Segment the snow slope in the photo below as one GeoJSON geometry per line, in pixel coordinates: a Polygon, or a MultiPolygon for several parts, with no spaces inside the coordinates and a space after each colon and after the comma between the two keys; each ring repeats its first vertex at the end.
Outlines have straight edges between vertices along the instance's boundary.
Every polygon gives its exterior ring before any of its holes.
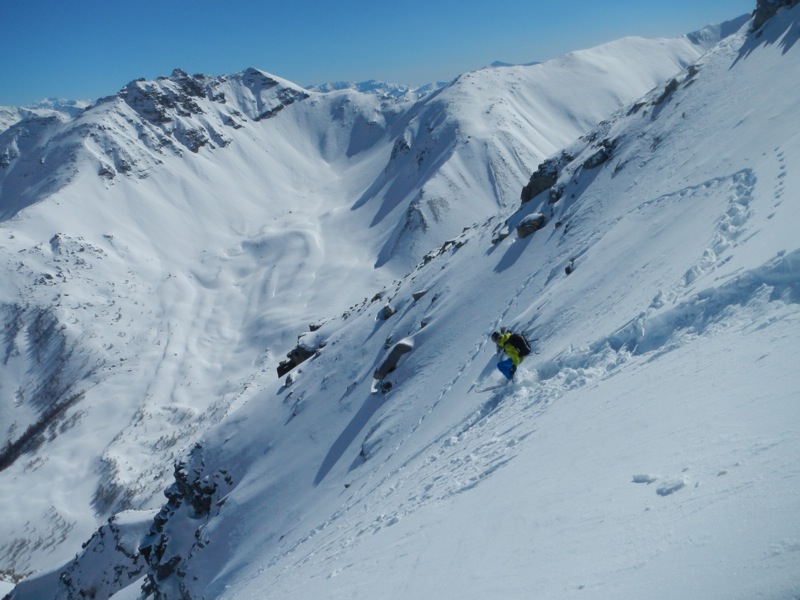
{"type": "Polygon", "coordinates": [[[27,106],[19,107],[0,106],[0,132],[4,131],[13,125],[23,120],[52,117],[68,120],[77,116],[92,104],[88,101],[50,98],[27,106]]]}
{"type": "Polygon", "coordinates": [[[353,90],[389,98],[404,100],[417,100],[446,86],[448,82],[437,82],[418,87],[372,80],[361,82],[338,81],[307,86],[306,89],[317,92],[326,93],[345,90],[353,90]]]}
{"type": "Polygon", "coordinates": [[[665,41],[625,40],[537,67],[488,70],[466,76],[438,94],[413,104],[350,91],[315,94],[253,68],[227,77],[190,76],[180,70],[156,81],[136,81],[74,118],[22,119],[0,134],[0,153],[4,158],[0,188],[2,279],[0,314],[4,329],[0,412],[3,424],[1,501],[11,517],[3,521],[0,545],[4,570],[21,576],[72,558],[79,545],[108,517],[123,510],[158,508],[174,464],[207,429],[265,390],[275,390],[274,369],[305,330],[355,311],[405,273],[449,236],[515,202],[520,184],[543,157],[694,60],[712,42],[685,38],[665,41]],[[564,111],[549,113],[564,89],[580,80],[591,101],[569,94],[564,111]],[[625,75],[588,78],[599,67],[625,75]],[[454,203],[430,194],[446,188],[454,203]]]}
{"type": "MultiPolygon", "coordinates": [[[[341,324],[292,388],[262,393],[206,438],[207,473],[224,464],[239,482],[203,525],[178,517],[173,525],[199,531],[183,582],[186,589],[216,597],[255,598],[266,588],[277,597],[500,598],[555,597],[790,597],[797,594],[798,511],[798,380],[793,365],[800,324],[800,257],[795,230],[800,180],[791,167],[800,155],[796,95],[798,7],[770,22],[761,37],[739,35],[721,44],[679,79],[672,94],[653,93],[637,110],[621,114],[586,139],[597,140],[568,149],[576,158],[562,171],[563,199],[550,206],[545,193],[509,220],[513,224],[527,212],[542,210],[550,217],[545,229],[522,241],[513,234],[493,246],[495,220],[471,230],[386,296],[398,313],[384,321],[377,317],[380,303],[341,324]],[[501,323],[533,330],[540,353],[527,360],[515,385],[494,394],[476,394],[476,382],[489,377],[495,361],[486,334],[501,323]],[[393,376],[396,387],[386,398],[369,394],[369,376],[389,341],[413,336],[415,349],[393,376]],[[601,139],[616,140],[612,156],[601,168],[583,168],[601,139]],[[574,258],[574,270],[568,277],[563,269],[574,258]],[[414,302],[413,291],[428,291],[414,302]]],[[[162,580],[161,589],[176,590],[178,577],[162,580]]]]}
{"type": "MultiPolygon", "coordinates": [[[[51,526],[30,517],[26,528],[43,530],[35,556],[65,556],[93,519],[65,513],[64,507],[92,504],[92,475],[58,484],[60,458],[86,456],[104,435],[116,437],[103,454],[103,482],[114,481],[139,509],[165,484],[162,460],[180,459],[162,511],[125,511],[99,530],[76,561],[18,585],[12,597],[74,597],[83,592],[137,599],[143,581],[150,595],[231,598],[286,597],[642,597],[789,597],[796,595],[798,455],[798,379],[791,369],[800,320],[800,252],[796,239],[799,142],[797,133],[798,7],[778,14],[757,38],[744,30],[713,48],[700,62],[568,147],[555,182],[522,206],[476,183],[447,159],[425,179],[429,195],[451,176],[454,204],[484,194],[496,211],[464,210],[479,220],[403,271],[416,255],[391,254],[394,216],[408,209],[385,201],[409,197],[376,172],[404,133],[434,118],[416,119],[452,93],[459,124],[479,140],[478,100],[455,102],[463,88],[452,86],[386,124],[386,142],[347,156],[348,177],[337,180],[333,136],[344,131],[307,119],[325,133],[297,151],[295,120],[278,121],[288,137],[266,138],[273,186],[310,190],[303,206],[238,202],[219,207],[202,189],[221,178],[252,199],[260,188],[226,172],[241,173],[244,151],[234,159],[167,161],[143,180],[81,176],[50,202],[34,204],[3,225],[7,275],[24,290],[4,290],[5,323],[43,323],[38,329],[13,329],[4,371],[24,381],[31,349],[56,371],[56,383],[78,379],[67,392],[145,399],[143,404],[88,402],[46,445],[48,453],[28,454],[3,471],[4,482],[25,481],[28,506],[73,486],[73,496],[52,501],[51,526]],[[514,384],[491,394],[476,390],[496,375],[489,333],[501,323],[532,331],[538,353],[525,360],[514,384]],[[319,353],[293,373],[291,386],[275,380],[272,369],[304,322],[316,327],[303,339],[319,353]],[[388,395],[371,393],[373,372],[395,341],[414,341],[390,379],[395,385],[388,395]],[[358,218],[378,198],[388,226],[358,237],[358,218]],[[545,214],[545,228],[520,240],[513,226],[535,212],[545,214]],[[345,200],[360,184],[371,190],[355,210],[345,200]],[[58,293],[51,310],[33,320],[25,314],[58,293]],[[73,319],[64,330],[45,327],[53,313],[73,319]],[[60,346],[79,340],[69,362],[59,364],[60,346]],[[313,147],[326,163],[301,166],[313,147]],[[44,534],[55,529],[66,541],[57,547],[44,534]],[[100,378],[111,360],[129,363],[100,378]],[[88,211],[75,210],[93,197],[103,197],[88,211]],[[344,225],[353,237],[326,233],[344,225]],[[130,427],[114,428],[123,410],[130,427]],[[20,294],[40,299],[23,307],[20,294]],[[48,229],[70,234],[41,238],[48,229]]],[[[419,142],[432,149],[448,146],[434,136],[419,142]]],[[[472,83],[487,100],[497,90],[472,83]]],[[[33,564],[16,548],[22,566],[33,564]]]]}
{"type": "Polygon", "coordinates": [[[444,240],[458,235],[464,227],[493,215],[497,210],[511,206],[519,199],[519,178],[543,158],[564,147],[621,106],[637,98],[697,59],[720,36],[709,30],[703,34],[667,40],[623,39],[586,51],[573,52],[557,60],[531,66],[486,69],[461,75],[448,87],[416,104],[390,131],[394,141],[391,156],[382,175],[375,179],[354,207],[374,211],[373,223],[390,221],[394,227],[378,255],[378,267],[391,261],[407,268],[444,240]]]}

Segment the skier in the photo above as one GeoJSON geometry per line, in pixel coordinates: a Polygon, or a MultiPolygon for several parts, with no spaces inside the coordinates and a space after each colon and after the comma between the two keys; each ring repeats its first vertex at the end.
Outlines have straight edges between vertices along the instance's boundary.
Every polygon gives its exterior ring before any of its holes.
{"type": "Polygon", "coordinates": [[[503,351],[507,358],[498,362],[497,367],[500,371],[508,380],[512,380],[519,364],[523,361],[524,357],[530,354],[531,349],[529,344],[523,335],[516,334],[502,327],[500,331],[494,331],[491,335],[491,339],[497,346],[498,352],[503,351]]]}

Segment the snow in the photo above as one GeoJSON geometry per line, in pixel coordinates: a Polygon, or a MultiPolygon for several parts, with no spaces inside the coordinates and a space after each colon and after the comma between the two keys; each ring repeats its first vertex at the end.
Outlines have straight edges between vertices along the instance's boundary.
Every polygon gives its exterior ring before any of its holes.
{"type": "Polygon", "coordinates": [[[54,118],[66,121],[79,115],[92,103],[85,100],[69,100],[50,98],[33,104],[21,107],[14,107],[0,106],[0,134],[13,125],[25,119],[54,118]]]}
{"type": "Polygon", "coordinates": [[[417,100],[446,86],[447,82],[437,82],[418,87],[372,80],[362,82],[352,82],[342,81],[311,85],[305,89],[323,93],[329,93],[344,90],[354,90],[365,93],[378,95],[383,97],[406,100],[417,100]]]}
{"type": "MultiPolygon", "coordinates": [[[[800,7],[781,11],[756,38],[745,27],[716,44],[726,25],[672,42],[628,39],[540,65],[482,70],[412,104],[348,90],[314,93],[281,109],[275,118],[251,121],[297,86],[253,70],[208,85],[234,99],[160,125],[137,122],[134,109],[118,100],[105,101],[74,122],[112,128],[115,137],[82,137],[65,122],[57,130],[74,152],[56,193],[39,199],[0,196],[14,216],[0,223],[3,320],[2,419],[20,432],[37,420],[36,402],[74,398],[41,442],[2,470],[3,528],[0,573],[33,575],[15,588],[12,598],[67,597],[80,589],[117,600],[139,598],[148,572],[164,597],[251,598],[406,598],[787,598],[797,596],[800,383],[794,365],[800,322],[799,174],[797,25],[800,7]],[[525,331],[537,341],[511,384],[483,394],[476,391],[499,377],[490,332],[502,325],[525,331]],[[547,190],[519,207],[519,191],[543,157],[564,150],[573,158],[561,170],[554,204],[547,190]],[[387,377],[391,392],[375,394],[373,374],[399,341],[411,348],[387,377]],[[299,341],[315,354],[280,381],[273,369],[299,341]],[[133,169],[108,179],[98,176],[97,164],[124,151],[133,169]],[[179,148],[182,133],[202,129],[213,141],[195,152],[179,148]],[[541,213],[545,227],[520,240],[513,227],[541,213]],[[277,82],[245,93],[237,82],[265,80],[277,82]]],[[[138,89],[175,91],[172,79],[138,89]]],[[[26,164],[14,162],[13,187],[26,164]]],[[[41,156],[33,144],[21,160],[41,156]]]]}

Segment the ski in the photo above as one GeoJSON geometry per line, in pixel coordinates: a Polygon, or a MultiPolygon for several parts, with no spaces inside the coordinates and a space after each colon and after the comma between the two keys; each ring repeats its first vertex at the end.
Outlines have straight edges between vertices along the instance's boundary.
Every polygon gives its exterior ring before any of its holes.
{"type": "Polygon", "coordinates": [[[483,393],[491,391],[507,386],[511,381],[506,381],[498,384],[493,385],[482,388],[477,388],[475,391],[478,393],[483,393]]]}

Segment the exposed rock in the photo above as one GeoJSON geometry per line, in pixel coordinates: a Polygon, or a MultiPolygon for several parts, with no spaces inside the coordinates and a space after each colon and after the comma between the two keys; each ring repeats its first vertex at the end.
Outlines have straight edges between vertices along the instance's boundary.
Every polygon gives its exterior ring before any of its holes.
{"type": "Polygon", "coordinates": [[[210,140],[204,129],[198,128],[187,130],[180,136],[180,140],[194,153],[198,152],[200,148],[208,144],[210,140]]]}
{"type": "Polygon", "coordinates": [[[383,320],[387,320],[397,312],[391,305],[388,304],[383,307],[379,313],[379,318],[383,320]]]}
{"type": "Polygon", "coordinates": [[[276,106],[264,112],[254,119],[256,121],[272,118],[279,112],[288,106],[298,101],[306,99],[311,96],[307,93],[289,88],[285,88],[278,93],[279,104],[276,106]]]}
{"type": "Polygon", "coordinates": [[[601,142],[597,151],[584,161],[583,166],[586,169],[593,169],[605,163],[612,157],[614,148],[616,144],[616,140],[610,140],[606,139],[601,142]]]}
{"type": "Polygon", "coordinates": [[[397,156],[406,152],[411,149],[408,141],[403,137],[399,137],[401,138],[396,139],[392,149],[390,160],[394,160],[397,156]]]}
{"type": "Polygon", "coordinates": [[[427,264],[439,256],[452,249],[458,249],[464,246],[466,242],[463,238],[463,234],[457,239],[448,240],[438,248],[429,252],[424,256],[422,262],[416,267],[419,268],[427,264]]]}
{"type": "Polygon", "coordinates": [[[287,353],[287,360],[282,361],[277,368],[278,378],[282,377],[296,367],[318,353],[320,349],[326,345],[326,341],[318,341],[314,336],[310,336],[306,340],[301,339],[306,335],[302,334],[298,342],[297,346],[287,353]]]}
{"type": "Polygon", "coordinates": [[[116,176],[116,172],[113,167],[105,163],[101,163],[101,165],[98,171],[98,175],[103,178],[111,180],[116,176]]]}
{"type": "Polygon", "coordinates": [[[107,523],[101,526],[83,546],[80,553],[60,570],[40,575],[30,580],[19,582],[12,595],[5,598],[42,598],[42,584],[53,593],[46,597],[67,600],[76,600],[88,598],[108,598],[122,589],[131,585],[145,573],[146,565],[136,546],[146,532],[151,512],[131,511],[110,518],[107,523]]]}
{"type": "Polygon", "coordinates": [[[414,347],[413,341],[407,338],[394,345],[386,357],[373,375],[374,379],[381,380],[387,375],[395,370],[401,357],[406,354],[412,351],[414,347]]]}
{"type": "Polygon", "coordinates": [[[146,120],[152,123],[160,125],[173,121],[174,116],[186,116],[203,114],[203,111],[195,99],[206,95],[179,93],[164,83],[164,78],[158,82],[150,82],[138,80],[130,83],[120,91],[119,96],[132,108],[146,120]]]}
{"type": "Polygon", "coordinates": [[[505,239],[510,235],[510,230],[507,224],[503,226],[493,232],[491,243],[495,245],[499,243],[505,239]]]}
{"type": "Polygon", "coordinates": [[[754,13],[754,18],[752,27],[753,31],[760,29],[769,19],[775,15],[780,8],[784,7],[797,5],[800,0],[757,0],[757,6],[754,13]]]}
{"type": "Polygon", "coordinates": [[[529,182],[523,189],[521,195],[521,202],[524,204],[541,193],[554,185],[557,181],[561,171],[574,158],[565,152],[563,152],[558,155],[550,158],[541,163],[531,177],[529,182]]]}
{"type": "Polygon", "coordinates": [[[540,213],[534,213],[524,218],[519,224],[516,229],[519,238],[522,239],[541,229],[545,224],[546,220],[544,215],[540,213]]]}
{"type": "Polygon", "coordinates": [[[677,79],[673,77],[668,83],[665,87],[662,93],[653,101],[653,105],[658,105],[662,103],[673,93],[678,89],[679,83],[677,79]]]}
{"type": "Polygon", "coordinates": [[[225,469],[206,474],[202,447],[198,444],[191,451],[187,460],[176,463],[174,472],[175,482],[164,491],[167,502],[153,519],[149,530],[139,548],[139,553],[146,563],[149,571],[142,590],[147,596],[163,600],[174,597],[182,597],[185,592],[183,581],[186,562],[193,553],[208,544],[201,532],[202,526],[215,507],[220,510],[224,503],[223,498],[232,487],[234,482],[230,474],[225,469]],[[193,521],[199,522],[193,532],[183,532],[173,531],[177,527],[185,528],[193,521]],[[176,519],[177,525],[171,521],[180,513],[184,514],[182,519],[176,519]]]}

